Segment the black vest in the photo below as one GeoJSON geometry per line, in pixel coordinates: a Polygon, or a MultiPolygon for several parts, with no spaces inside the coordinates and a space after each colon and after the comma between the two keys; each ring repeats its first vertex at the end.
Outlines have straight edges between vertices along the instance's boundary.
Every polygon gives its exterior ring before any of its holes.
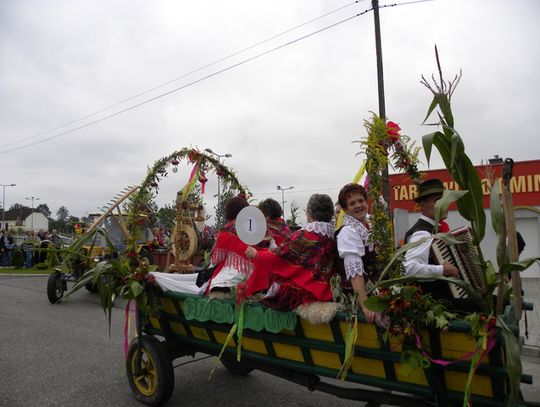
{"type": "Polygon", "coordinates": [[[434,234],[435,228],[435,226],[423,219],[418,219],[418,221],[407,231],[405,235],[404,242],[407,243],[412,235],[413,234],[418,231],[425,231],[431,234],[434,234]]]}

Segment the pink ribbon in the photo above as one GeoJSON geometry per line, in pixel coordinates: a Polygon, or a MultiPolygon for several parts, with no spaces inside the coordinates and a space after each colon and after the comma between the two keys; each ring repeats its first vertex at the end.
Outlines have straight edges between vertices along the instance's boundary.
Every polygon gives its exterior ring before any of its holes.
{"type": "MultiPolygon", "coordinates": [[[[453,361],[449,361],[441,359],[432,359],[425,351],[422,345],[421,340],[418,334],[415,334],[416,341],[416,345],[423,355],[427,357],[431,362],[439,365],[446,366],[461,361],[470,360],[478,351],[478,349],[467,353],[463,355],[458,359],[453,361]]],[[[482,351],[482,354],[479,360],[479,364],[480,363],[484,355],[489,353],[495,345],[495,329],[490,326],[489,331],[487,345],[485,351],[482,351]]]]}
{"type": "Polygon", "coordinates": [[[193,179],[196,173],[198,168],[198,164],[196,162],[191,172],[190,177],[188,181],[188,184],[193,179]]]}
{"type": "Polygon", "coordinates": [[[125,315],[124,336],[124,344],[123,342],[124,354],[125,358],[127,361],[127,357],[129,345],[129,337],[130,315],[130,308],[131,300],[128,300],[125,311],[125,315]]]}
{"type": "Polygon", "coordinates": [[[200,174],[203,179],[204,180],[200,182],[201,184],[201,194],[204,194],[205,192],[206,181],[205,174],[203,170],[202,171],[201,169],[200,174]]]}

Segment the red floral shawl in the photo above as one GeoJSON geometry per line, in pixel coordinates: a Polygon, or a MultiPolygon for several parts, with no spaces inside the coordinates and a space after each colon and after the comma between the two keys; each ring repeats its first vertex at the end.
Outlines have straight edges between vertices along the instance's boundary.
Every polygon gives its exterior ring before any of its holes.
{"type": "Polygon", "coordinates": [[[318,301],[329,301],[333,299],[328,281],[335,272],[334,264],[335,260],[335,249],[333,240],[328,237],[304,230],[300,230],[293,233],[291,237],[282,244],[275,253],[264,250],[259,251],[253,261],[254,271],[250,277],[239,289],[241,296],[249,297],[257,292],[267,290],[275,282],[279,283],[280,287],[276,296],[264,302],[269,306],[279,309],[292,309],[303,303],[318,301]]]}
{"type": "Polygon", "coordinates": [[[268,248],[272,239],[273,239],[278,247],[286,240],[291,237],[292,232],[285,222],[283,218],[277,218],[275,219],[267,219],[267,232],[265,238],[256,246],[259,248],[268,248]]]}

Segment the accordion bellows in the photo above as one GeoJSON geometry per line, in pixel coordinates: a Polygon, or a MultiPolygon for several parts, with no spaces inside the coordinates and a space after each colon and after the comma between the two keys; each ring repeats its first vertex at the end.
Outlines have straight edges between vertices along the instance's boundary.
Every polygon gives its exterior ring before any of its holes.
{"type": "MultiPolygon", "coordinates": [[[[462,227],[449,232],[459,243],[450,245],[440,239],[436,238],[433,240],[431,248],[435,260],[441,264],[448,262],[457,268],[460,274],[458,278],[462,279],[468,283],[482,296],[487,293],[487,281],[486,274],[480,264],[480,259],[478,249],[473,243],[472,235],[469,227],[462,227]]],[[[468,296],[464,289],[454,284],[450,284],[450,290],[454,298],[467,298],[468,296]]]]}

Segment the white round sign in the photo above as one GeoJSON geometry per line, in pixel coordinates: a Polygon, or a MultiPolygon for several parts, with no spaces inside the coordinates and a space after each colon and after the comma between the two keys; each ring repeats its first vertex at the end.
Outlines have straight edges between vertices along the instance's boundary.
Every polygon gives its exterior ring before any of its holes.
{"type": "Polygon", "coordinates": [[[236,218],[236,223],[235,225],[238,236],[243,242],[249,245],[255,245],[262,241],[266,234],[266,220],[262,212],[256,206],[247,206],[240,211],[236,218]]]}

